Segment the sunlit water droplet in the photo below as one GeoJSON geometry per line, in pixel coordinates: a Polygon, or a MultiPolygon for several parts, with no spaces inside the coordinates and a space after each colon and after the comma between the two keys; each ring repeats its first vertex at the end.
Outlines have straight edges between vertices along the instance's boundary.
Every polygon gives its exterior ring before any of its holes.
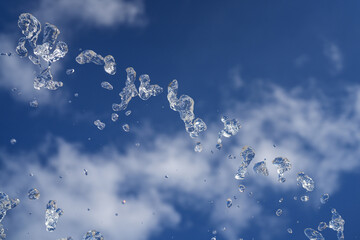
{"type": "Polygon", "coordinates": [[[94,125],[98,127],[97,128],[100,130],[103,130],[105,127],[106,126],[105,123],[101,122],[100,120],[96,120],[95,122],[94,120],[94,125]]]}
{"type": "Polygon", "coordinates": [[[119,116],[117,113],[112,113],[111,118],[112,121],[115,122],[118,120],[119,116]]]}
{"type": "Polygon", "coordinates": [[[322,194],[320,198],[320,201],[322,204],[326,204],[328,202],[329,198],[329,194],[325,193],[326,194],[322,194]]]}
{"type": "Polygon", "coordinates": [[[322,231],[328,227],[326,223],[324,222],[320,222],[318,226],[318,230],[321,231],[322,231]]]}
{"type": "Polygon", "coordinates": [[[303,172],[299,172],[297,176],[297,181],[299,185],[300,185],[309,192],[314,190],[315,186],[315,184],[313,180],[303,172]]]}
{"type": "Polygon", "coordinates": [[[67,75],[71,75],[76,71],[73,69],[67,69],[66,72],[67,75]]]}
{"type": "Polygon", "coordinates": [[[113,86],[108,82],[104,81],[102,82],[101,83],[101,87],[108,90],[113,90],[113,86]]]}
{"type": "Polygon", "coordinates": [[[300,199],[302,200],[300,201],[307,202],[309,200],[309,196],[305,195],[303,197],[302,195],[300,199]]]}
{"type": "Polygon", "coordinates": [[[283,209],[277,209],[276,211],[276,215],[279,216],[281,216],[283,211],[281,210],[283,209]]]}
{"type": "Polygon", "coordinates": [[[122,127],[125,132],[129,132],[130,130],[130,128],[128,124],[124,124],[122,127]]]}

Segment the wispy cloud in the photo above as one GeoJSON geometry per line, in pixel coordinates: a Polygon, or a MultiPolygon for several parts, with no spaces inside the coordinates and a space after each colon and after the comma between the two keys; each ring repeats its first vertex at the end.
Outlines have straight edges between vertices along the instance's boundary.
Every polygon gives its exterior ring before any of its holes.
{"type": "Polygon", "coordinates": [[[343,56],[339,46],[332,42],[329,42],[325,44],[324,49],[324,54],[329,60],[332,65],[331,73],[335,74],[340,73],[343,69],[343,56]]]}
{"type": "Polygon", "coordinates": [[[231,86],[236,88],[236,89],[240,88],[244,85],[244,81],[241,75],[241,71],[240,66],[238,66],[231,68],[229,71],[229,79],[230,79],[233,86],[231,86]]]}
{"type": "Polygon", "coordinates": [[[144,2],[141,0],[125,1],[127,0],[79,0],[75,1],[71,0],[54,1],[50,0],[41,0],[38,9],[35,9],[36,13],[47,21],[67,21],[78,20],[80,24],[85,24],[103,27],[104,26],[115,26],[120,24],[135,25],[143,24],[145,21],[144,13],[145,11],[144,2]]]}
{"type": "MultiPolygon", "coordinates": [[[[152,134],[152,142],[143,144],[138,148],[129,145],[126,151],[120,152],[115,145],[107,145],[100,151],[93,153],[87,152],[83,145],[71,143],[64,140],[51,138],[46,141],[50,147],[45,144],[29,152],[10,154],[2,149],[0,156],[3,166],[0,177],[4,187],[2,191],[21,198],[22,202],[17,211],[6,217],[4,223],[9,229],[8,234],[15,239],[25,238],[29,232],[32,237],[42,239],[49,237],[49,233],[44,231],[44,208],[47,200],[56,199],[66,213],[60,218],[58,229],[50,236],[54,238],[69,236],[79,239],[83,233],[91,229],[96,229],[104,233],[106,238],[113,239],[120,235],[130,239],[147,239],[155,233],[168,228],[176,228],[183,221],[179,206],[191,211],[210,214],[209,223],[220,229],[225,225],[227,229],[223,234],[229,239],[238,238],[240,233],[251,224],[263,226],[265,221],[275,225],[286,219],[267,214],[261,205],[244,193],[239,193],[236,186],[240,183],[234,179],[234,174],[240,164],[239,153],[244,145],[251,145],[256,151],[255,162],[266,158],[270,173],[270,177],[262,177],[254,173],[250,164],[246,184],[247,189],[252,189],[259,198],[264,190],[283,193],[292,192],[298,188],[295,178],[297,172],[304,171],[316,181],[316,191],[309,194],[313,206],[319,205],[319,195],[326,192],[334,195],[340,186],[340,175],[360,168],[357,159],[359,152],[359,105],[360,87],[354,87],[349,93],[349,97],[344,98],[342,112],[335,115],[320,99],[303,97],[300,89],[294,92],[273,86],[269,92],[259,94],[264,98],[258,103],[238,103],[228,108],[229,116],[236,117],[242,121],[243,127],[237,135],[223,141],[224,147],[221,151],[209,152],[215,146],[219,123],[215,122],[209,124],[206,137],[202,142],[205,150],[201,153],[195,153],[191,142],[184,132],[171,136],[152,134]],[[288,179],[284,184],[278,183],[275,167],[271,164],[271,160],[279,155],[289,158],[294,168],[284,176],[288,179]],[[37,187],[42,195],[39,201],[26,200],[26,191],[33,187],[37,187]],[[226,197],[238,196],[230,209],[226,208],[226,197]],[[226,154],[237,154],[237,159],[228,160],[226,154]],[[83,175],[83,168],[88,170],[89,176],[83,175]],[[209,200],[214,201],[213,208],[209,208],[209,200]],[[40,160],[46,155],[46,164],[40,160]],[[27,176],[30,172],[35,173],[34,177],[27,176]],[[128,202],[124,205],[120,204],[123,199],[128,202]]],[[[265,229],[261,234],[264,239],[271,239],[276,232],[265,229]]],[[[306,193],[298,189],[299,194],[306,193]]]]}
{"type": "MultiPolygon", "coordinates": [[[[303,170],[315,179],[317,187],[317,192],[315,196],[325,192],[331,193],[336,191],[341,186],[339,181],[341,174],[352,171],[359,168],[360,164],[356,159],[359,154],[360,130],[357,113],[359,108],[359,101],[353,101],[359,97],[358,87],[353,88],[340,104],[342,111],[335,114],[333,109],[324,100],[315,98],[307,98],[301,94],[306,92],[298,89],[293,92],[274,86],[269,93],[262,93],[264,98],[261,104],[240,104],[232,111],[240,113],[238,117],[243,121],[243,127],[236,139],[238,143],[249,144],[257,150],[257,160],[266,158],[271,161],[276,157],[281,156],[289,158],[293,164],[293,169],[288,175],[289,184],[273,185],[276,181],[276,174],[271,175],[272,182],[266,182],[275,188],[282,187],[296,187],[295,174],[303,170]],[[273,144],[277,145],[274,149],[273,144]]],[[[275,167],[268,163],[271,172],[275,172],[275,167]]]]}
{"type": "MultiPolygon", "coordinates": [[[[159,136],[150,150],[140,151],[136,148],[131,148],[124,154],[119,153],[114,146],[105,147],[103,151],[94,154],[82,152],[82,146],[68,143],[62,140],[56,140],[57,153],[50,157],[45,165],[40,164],[40,158],[42,154],[48,155],[46,146],[42,146],[43,150],[12,156],[2,153],[1,158],[6,158],[8,163],[6,167],[8,174],[2,174],[0,178],[6,184],[10,184],[3,190],[14,196],[19,189],[22,193],[22,203],[16,216],[9,216],[5,223],[10,226],[8,234],[14,238],[26,236],[29,231],[33,238],[46,238],[49,234],[44,231],[44,206],[49,199],[57,199],[59,207],[64,208],[65,214],[60,219],[56,232],[51,235],[58,238],[71,235],[77,239],[88,230],[94,228],[102,232],[108,238],[112,239],[119,235],[131,239],[147,239],[153,234],[167,227],[175,227],[181,220],[181,214],[176,209],[175,204],[183,205],[183,207],[194,206],[194,211],[206,212],[209,208],[208,200],[212,200],[217,203],[215,211],[211,214],[215,223],[226,223],[231,224],[231,219],[235,218],[238,214],[228,211],[229,217],[223,216],[223,212],[226,208],[225,199],[234,195],[237,190],[232,188],[233,176],[228,174],[234,166],[227,163],[216,169],[206,160],[210,157],[210,153],[199,154],[195,153],[182,136],[171,137],[159,136]],[[37,187],[41,192],[41,200],[35,202],[27,200],[24,196],[28,188],[37,187]],[[83,172],[84,167],[89,172],[87,177],[83,172]],[[26,162],[28,157],[32,158],[32,163],[26,162]],[[28,176],[30,172],[35,173],[34,177],[28,176]],[[17,229],[15,222],[23,227],[17,229]],[[120,204],[123,199],[127,201],[124,205],[120,204]],[[22,166],[14,164],[15,160],[22,166]],[[33,212],[30,217],[27,212],[33,212]]],[[[246,208],[246,213],[242,213],[236,229],[246,227],[248,221],[251,217],[260,213],[259,206],[253,201],[249,201],[244,193],[238,200],[243,202],[240,208],[232,208],[238,213],[246,208]]]]}

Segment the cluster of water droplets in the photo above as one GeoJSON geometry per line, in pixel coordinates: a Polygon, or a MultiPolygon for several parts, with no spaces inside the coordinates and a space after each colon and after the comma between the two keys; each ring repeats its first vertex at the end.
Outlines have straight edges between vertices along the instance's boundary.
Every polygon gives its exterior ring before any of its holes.
{"type": "Polygon", "coordinates": [[[111,75],[115,75],[116,73],[116,63],[114,58],[112,55],[108,55],[104,57],[92,50],[84,50],[75,58],[76,62],[80,64],[93,63],[97,65],[104,65],[104,68],[105,72],[111,75]]]}
{"type": "Polygon", "coordinates": [[[272,162],[277,168],[278,178],[278,180],[280,183],[284,183],[286,180],[285,176],[284,178],[284,173],[292,169],[292,165],[288,159],[286,158],[280,157],[276,157],[272,162]]]}
{"type": "Polygon", "coordinates": [[[141,75],[139,79],[140,82],[139,91],[137,89],[135,84],[136,78],[136,74],[135,70],[131,67],[130,67],[126,69],[127,75],[126,81],[125,82],[125,86],[119,94],[121,98],[121,102],[118,104],[114,103],[112,106],[113,111],[122,111],[126,109],[129,103],[132,98],[138,96],[143,100],[147,100],[152,96],[156,96],[161,93],[162,93],[163,89],[160,86],[156,85],[150,85],[150,79],[148,75],[141,75]]]}
{"type": "MultiPolygon", "coordinates": [[[[28,57],[32,63],[39,66],[41,71],[35,78],[34,88],[39,90],[43,87],[54,90],[63,85],[62,82],[54,81],[51,72],[51,64],[64,57],[68,51],[66,43],[56,40],[61,31],[54,25],[46,23],[44,27],[42,44],[36,44],[41,30],[41,24],[35,17],[28,13],[24,13],[19,16],[18,24],[24,36],[19,39],[16,49],[16,53],[21,57],[28,57]],[[34,55],[28,55],[30,51],[25,47],[27,42],[33,50],[34,55]],[[49,63],[45,68],[42,68],[41,61],[49,63]]],[[[208,128],[201,118],[195,118],[194,109],[194,100],[185,94],[177,98],[178,84],[177,80],[173,80],[169,85],[167,98],[170,104],[171,109],[179,112],[180,118],[184,121],[186,130],[192,138],[196,137],[208,128]]],[[[163,90],[159,85],[150,85],[150,77],[145,74],[139,77],[140,85],[138,90],[135,85],[136,77],[136,71],[130,67],[126,69],[127,75],[125,86],[119,94],[121,98],[121,103],[112,105],[113,111],[121,111],[126,109],[129,103],[132,98],[138,96],[143,100],[147,100],[152,96],[158,96],[163,90]]],[[[344,239],[344,226],[345,222],[335,209],[332,209],[332,218],[328,225],[324,222],[320,222],[317,231],[307,227],[304,232],[307,237],[312,240],[321,240],[325,238],[318,231],[322,231],[328,227],[337,232],[337,236],[339,240],[344,239]]],[[[84,50],[76,57],[76,61],[80,64],[91,63],[98,65],[104,65],[104,71],[113,76],[116,72],[116,65],[114,57],[110,55],[103,57],[92,50],[84,50]]],[[[240,122],[236,119],[230,119],[225,115],[221,119],[224,125],[224,129],[220,131],[218,137],[217,148],[221,150],[222,144],[222,137],[228,138],[237,134],[241,127],[240,122]]],[[[63,214],[63,210],[56,207],[56,201],[50,200],[46,207],[45,220],[46,230],[50,232],[54,231],[60,216],[63,214]]],[[[0,239],[5,239],[6,236],[1,222],[4,218],[7,211],[17,206],[21,202],[17,199],[11,199],[4,193],[0,193],[0,239]]],[[[242,181],[246,175],[248,167],[255,156],[254,150],[250,146],[245,146],[242,150],[241,155],[243,159],[236,175],[235,178],[242,181]]],[[[277,168],[279,182],[285,182],[284,173],[291,170],[292,166],[290,162],[287,158],[277,157],[272,162],[277,168]]],[[[313,180],[302,172],[297,174],[297,183],[309,192],[314,190],[315,184],[313,180]]],[[[253,168],[254,172],[261,175],[268,176],[269,172],[266,166],[266,161],[256,162],[253,168]]],[[[92,229],[83,236],[83,240],[103,240],[104,238],[101,233],[92,229]]],[[[28,190],[28,198],[31,200],[39,199],[40,193],[36,188],[28,190]]],[[[98,129],[103,130],[106,124],[99,120],[95,120],[94,124],[98,129]]],[[[108,82],[103,81],[100,86],[108,90],[113,90],[113,86],[108,82]]],[[[323,194],[320,199],[321,203],[324,204],[329,200],[329,194],[323,194]]],[[[194,148],[195,152],[202,152],[202,146],[200,142],[197,142],[194,148]]],[[[111,120],[115,122],[120,116],[116,113],[111,114],[111,120]]],[[[232,201],[229,197],[225,202],[228,209],[233,205],[232,201]]],[[[122,126],[124,131],[129,132],[130,128],[127,123],[122,126]]],[[[36,99],[30,103],[30,106],[35,107],[39,106],[36,99]]],[[[239,184],[239,192],[245,192],[245,186],[239,184]]],[[[276,209],[276,216],[282,216],[282,209],[276,209]]],[[[309,200],[309,196],[302,196],[300,200],[305,202],[309,200]]],[[[65,74],[70,75],[74,73],[74,69],[68,69],[65,74]]],[[[70,240],[73,238],[69,237],[60,239],[61,240],[70,240]]],[[[84,168],[84,174],[88,176],[88,172],[84,168]]],[[[15,144],[16,140],[12,138],[11,143],[15,144]]],[[[130,115],[130,110],[125,113],[126,116],[130,115]]],[[[288,228],[287,232],[292,233],[292,229],[288,228]]],[[[126,204],[125,199],[121,203],[126,204]]],[[[165,178],[169,178],[166,174],[165,178]]]]}
{"type": "Polygon", "coordinates": [[[46,208],[45,217],[45,221],[46,231],[51,232],[52,232],[55,230],[60,216],[63,215],[63,210],[59,208],[57,208],[57,205],[55,200],[50,200],[47,205],[46,208]]]}
{"type": "Polygon", "coordinates": [[[297,181],[298,185],[301,185],[306,191],[310,192],[314,190],[315,188],[315,183],[312,178],[307,175],[303,172],[299,172],[297,175],[297,181]]]}
{"type": "Polygon", "coordinates": [[[143,100],[147,100],[152,96],[156,96],[162,93],[163,92],[163,88],[156,84],[152,85],[150,85],[150,80],[149,76],[150,75],[144,74],[139,77],[140,84],[139,89],[139,97],[143,100]]]}
{"type": "Polygon", "coordinates": [[[242,153],[241,151],[240,155],[243,159],[243,161],[241,163],[237,173],[235,175],[235,179],[239,180],[243,180],[245,178],[247,171],[247,169],[249,165],[255,156],[255,153],[253,149],[249,146],[246,146],[242,148],[242,153]]]}
{"type": "Polygon", "coordinates": [[[343,240],[344,238],[344,229],[345,221],[341,216],[336,210],[337,209],[331,209],[332,217],[330,221],[329,222],[329,228],[332,229],[337,232],[337,236],[338,240],[343,240]]]}
{"type": "Polygon", "coordinates": [[[222,116],[221,119],[224,125],[224,129],[219,132],[218,137],[216,148],[220,150],[222,147],[222,137],[230,138],[232,136],[236,135],[240,129],[242,127],[237,119],[229,119],[229,117],[227,116],[222,116]]]}
{"type": "Polygon", "coordinates": [[[88,231],[83,237],[82,240],[104,240],[104,239],[103,235],[99,232],[95,230],[90,230],[92,231],[88,231]]]}
{"type": "Polygon", "coordinates": [[[40,69],[40,73],[35,76],[34,83],[34,88],[38,90],[42,88],[46,88],[50,90],[55,90],[63,86],[63,82],[53,80],[53,77],[51,73],[51,64],[63,58],[68,53],[68,47],[66,43],[61,41],[57,41],[57,38],[61,31],[54,25],[46,23],[44,27],[42,44],[36,44],[41,30],[41,24],[31,13],[23,13],[19,16],[18,25],[21,31],[24,36],[19,39],[16,49],[16,53],[21,57],[28,57],[31,62],[36,65],[39,65],[40,69]],[[33,55],[28,56],[29,52],[26,46],[26,41],[33,50],[33,55]],[[47,63],[46,66],[42,67],[41,60],[47,63]]]}
{"type": "Polygon", "coordinates": [[[31,188],[28,192],[28,198],[31,200],[36,200],[40,198],[40,193],[38,189],[34,188],[32,190],[31,188]]]}
{"type": "Polygon", "coordinates": [[[94,123],[94,124],[99,130],[103,130],[105,127],[107,125],[99,120],[95,120],[94,123]]]}
{"type": "Polygon", "coordinates": [[[269,174],[269,172],[267,168],[266,163],[265,161],[262,161],[255,163],[253,167],[254,172],[261,175],[266,176],[270,175],[269,174]]]}
{"type": "Polygon", "coordinates": [[[2,224],[0,222],[0,240],[2,240],[6,238],[5,230],[2,224]]]}
{"type": "Polygon", "coordinates": [[[173,80],[168,87],[168,91],[167,98],[170,104],[170,108],[175,111],[179,112],[181,120],[184,122],[186,131],[189,133],[190,137],[194,138],[198,136],[201,132],[206,131],[207,127],[205,123],[202,119],[198,118],[195,119],[194,108],[194,100],[190,96],[186,95],[182,95],[178,98],[177,96],[178,92],[178,80],[173,80]]]}
{"type": "Polygon", "coordinates": [[[0,239],[5,239],[6,237],[5,231],[2,224],[1,223],[4,218],[5,218],[7,211],[12,209],[19,205],[20,201],[19,199],[11,199],[6,193],[0,192],[0,239]]]}

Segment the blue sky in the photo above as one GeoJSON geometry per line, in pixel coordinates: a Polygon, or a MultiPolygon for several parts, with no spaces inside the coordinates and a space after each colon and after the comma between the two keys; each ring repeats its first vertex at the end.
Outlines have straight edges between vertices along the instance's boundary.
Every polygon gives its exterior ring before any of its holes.
{"type": "MultiPolygon", "coordinates": [[[[61,32],[59,39],[68,43],[69,51],[65,58],[53,64],[54,79],[63,81],[64,86],[55,91],[33,89],[35,66],[27,59],[21,59],[15,55],[0,57],[0,123],[2,127],[0,138],[0,191],[21,199],[21,205],[10,211],[3,222],[9,239],[57,239],[70,236],[80,240],[84,233],[92,229],[102,232],[106,239],[124,238],[131,239],[210,239],[214,229],[218,239],[306,239],[303,230],[308,227],[316,229],[319,222],[331,220],[331,208],[336,208],[345,220],[345,239],[359,239],[356,229],[360,193],[355,185],[359,180],[360,85],[358,81],[360,56],[359,3],[354,1],[228,1],[224,2],[164,1],[85,0],[39,1],[4,1],[0,3],[0,52],[13,52],[21,34],[16,22],[22,12],[32,13],[43,25],[47,22],[57,25],[61,32]],[[121,102],[118,94],[124,86],[126,75],[125,68],[132,66],[139,75],[148,73],[152,83],[165,88],[163,93],[146,101],[136,98],[129,103],[130,117],[120,112],[119,122],[111,122],[111,104],[121,102]],[[178,114],[171,110],[166,97],[168,84],[174,79],[179,81],[179,93],[191,96],[195,100],[194,114],[206,122],[208,129],[197,139],[190,139],[178,114]],[[103,56],[113,55],[117,64],[116,76],[107,75],[101,66],[93,64],[80,65],[74,61],[80,50],[91,49],[103,56]],[[257,154],[245,180],[246,192],[239,193],[234,175],[240,163],[240,152],[244,145],[252,146],[257,154]],[[223,141],[224,148],[219,151],[215,148],[218,132],[223,128],[220,118],[225,114],[242,122],[242,127],[237,135],[223,141]],[[46,232],[44,225],[45,204],[53,198],[65,212],[53,233],[46,232]],[[296,173],[303,171],[315,180],[316,188],[306,203],[293,199],[306,193],[296,185],[296,173]],[[278,184],[276,170],[270,162],[277,156],[288,157],[294,168],[285,175],[287,182],[278,184]],[[257,176],[252,170],[253,164],[266,158],[270,177],[257,176]],[[40,190],[41,198],[36,201],[27,200],[26,192],[34,186],[40,190]],[[330,193],[330,201],[322,206],[318,199],[322,193],[330,193]],[[97,118],[107,124],[102,132],[92,124],[97,118]],[[108,81],[115,87],[111,92],[100,87],[101,81],[108,81]],[[204,152],[196,153],[193,149],[198,140],[204,145],[204,152]],[[39,108],[29,108],[29,102],[35,98],[39,101],[39,108]],[[233,207],[226,208],[226,198],[233,198],[233,207]],[[124,123],[129,123],[130,133],[121,130],[124,123]],[[285,212],[279,218],[274,213],[279,207],[285,212]],[[74,67],[75,73],[69,76],[64,71],[74,67]],[[236,159],[227,159],[229,154],[236,155],[236,159]],[[293,235],[286,232],[289,227],[293,229],[293,235]],[[89,175],[84,175],[83,168],[88,170],[89,175]],[[12,137],[17,143],[9,144],[12,137]]],[[[336,232],[328,228],[322,232],[326,239],[336,239],[336,232]]]]}

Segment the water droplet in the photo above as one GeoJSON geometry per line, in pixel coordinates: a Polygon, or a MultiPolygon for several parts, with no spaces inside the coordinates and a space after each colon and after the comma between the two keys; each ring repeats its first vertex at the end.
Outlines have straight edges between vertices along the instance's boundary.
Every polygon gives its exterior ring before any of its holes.
{"type": "Polygon", "coordinates": [[[283,209],[278,209],[277,211],[276,209],[276,214],[277,216],[281,216],[283,211],[281,210],[283,209]]]}
{"type": "Polygon", "coordinates": [[[67,75],[71,75],[76,71],[73,69],[67,69],[66,72],[67,75]]]}
{"type": "Polygon", "coordinates": [[[300,185],[309,192],[314,190],[315,186],[315,184],[313,180],[308,176],[303,173],[305,172],[299,172],[297,176],[297,181],[299,185],[300,185]]]}
{"type": "Polygon", "coordinates": [[[321,231],[322,231],[328,227],[326,223],[324,222],[320,222],[318,226],[318,230],[321,231]]]}
{"type": "Polygon", "coordinates": [[[85,240],[104,240],[104,239],[103,235],[99,232],[95,230],[90,230],[92,231],[89,231],[84,235],[82,239],[85,240]]]}
{"type": "Polygon", "coordinates": [[[243,185],[239,185],[238,188],[239,192],[243,193],[245,190],[245,186],[243,185]]]}
{"type": "Polygon", "coordinates": [[[17,140],[13,138],[11,140],[10,138],[10,142],[12,145],[16,144],[17,140]]]}
{"type": "Polygon", "coordinates": [[[39,190],[38,190],[35,188],[31,189],[28,191],[28,198],[31,200],[36,200],[40,198],[40,194],[39,190]]]}
{"type": "Polygon", "coordinates": [[[325,193],[326,194],[322,194],[320,198],[320,201],[322,204],[326,204],[328,202],[329,198],[329,194],[325,193]]]}
{"type": "Polygon", "coordinates": [[[29,102],[30,107],[35,108],[39,107],[37,106],[39,105],[37,100],[35,99],[29,102]]]}
{"type": "Polygon", "coordinates": [[[322,235],[322,234],[318,232],[313,229],[309,228],[307,228],[304,230],[304,234],[309,238],[307,239],[314,240],[325,240],[325,239],[322,235]]]}
{"type": "Polygon", "coordinates": [[[47,205],[46,208],[45,221],[46,231],[51,232],[52,232],[55,230],[60,216],[63,215],[63,210],[59,208],[57,208],[57,205],[55,200],[50,200],[47,205]]]}
{"type": "Polygon", "coordinates": [[[139,77],[140,84],[139,89],[139,96],[142,100],[146,100],[150,98],[152,96],[156,96],[162,93],[163,92],[163,88],[156,84],[154,85],[150,85],[150,80],[149,75],[145,74],[144,74],[139,77]]]}
{"type": "Polygon", "coordinates": [[[284,183],[286,180],[283,175],[284,175],[285,172],[291,170],[292,166],[290,162],[287,158],[280,157],[276,157],[272,162],[277,168],[278,177],[278,181],[281,183],[284,183]]]}
{"type": "Polygon", "coordinates": [[[203,149],[201,144],[202,143],[198,142],[195,144],[194,151],[197,152],[202,152],[203,149]]]}
{"type": "Polygon", "coordinates": [[[266,176],[270,175],[269,174],[268,170],[266,166],[266,162],[265,161],[261,161],[257,163],[256,163],[253,168],[254,172],[261,175],[266,176]]]}
{"type": "Polygon", "coordinates": [[[100,130],[103,130],[105,127],[106,126],[105,123],[101,122],[100,120],[96,120],[95,122],[94,120],[94,125],[98,127],[97,128],[100,130]]]}
{"type": "Polygon", "coordinates": [[[344,238],[344,233],[343,235],[345,220],[339,215],[341,214],[337,213],[336,209],[332,209],[331,211],[332,215],[331,221],[329,222],[329,226],[327,226],[335,231],[337,231],[337,236],[339,240],[343,240],[344,238]]]}
{"type": "Polygon", "coordinates": [[[125,132],[129,132],[130,130],[130,128],[128,124],[124,124],[122,127],[125,132]]]}
{"type": "Polygon", "coordinates": [[[232,201],[229,197],[226,201],[226,204],[229,209],[232,205],[232,201]]]}
{"type": "Polygon", "coordinates": [[[303,197],[302,195],[300,199],[302,200],[300,201],[307,202],[309,200],[309,196],[305,195],[303,197]]]}
{"type": "Polygon", "coordinates": [[[101,87],[108,90],[113,90],[113,86],[108,82],[104,81],[102,82],[101,83],[101,87]]]}
{"type": "Polygon", "coordinates": [[[290,235],[291,234],[293,233],[293,230],[290,228],[288,228],[287,231],[290,235]]]}
{"type": "Polygon", "coordinates": [[[112,113],[111,118],[112,121],[115,122],[118,120],[119,116],[117,113],[112,113]]]}
{"type": "Polygon", "coordinates": [[[114,57],[110,55],[108,55],[104,57],[104,68],[105,72],[106,72],[111,75],[115,75],[116,71],[116,65],[114,57]]]}
{"type": "Polygon", "coordinates": [[[202,119],[198,118],[195,119],[194,108],[194,100],[190,97],[186,95],[181,95],[178,99],[177,95],[178,91],[178,84],[177,80],[173,80],[168,86],[168,91],[167,98],[169,102],[170,106],[172,110],[179,112],[181,120],[185,123],[185,130],[189,133],[190,137],[194,138],[198,136],[201,132],[206,131],[207,127],[205,123],[202,119]]]}
{"type": "Polygon", "coordinates": [[[239,154],[243,157],[243,161],[241,163],[237,173],[235,176],[235,179],[242,180],[245,178],[247,171],[247,169],[249,165],[255,156],[255,152],[254,152],[253,148],[249,147],[250,146],[246,146],[242,148],[242,152],[239,154]]]}

